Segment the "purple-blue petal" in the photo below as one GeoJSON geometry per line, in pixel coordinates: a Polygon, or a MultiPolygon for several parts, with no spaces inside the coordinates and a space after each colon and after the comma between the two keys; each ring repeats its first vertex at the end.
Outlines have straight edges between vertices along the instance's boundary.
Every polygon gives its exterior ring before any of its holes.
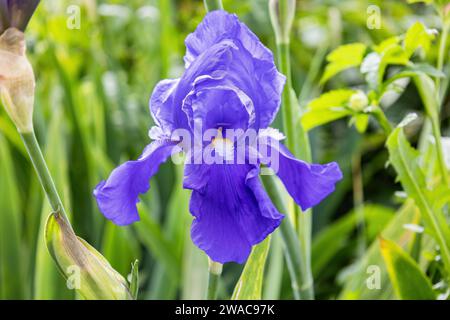
{"type": "Polygon", "coordinates": [[[174,142],[166,141],[154,141],[146,147],[143,153],[139,159],[135,161],[129,161],[114,169],[107,180],[99,183],[95,189],[94,193],[99,209],[106,218],[118,225],[127,225],[139,220],[139,217],[136,205],[139,201],[139,195],[147,192],[150,187],[150,179],[157,171],[160,165],[164,162],[174,153],[182,151],[174,142]]]}
{"type": "Polygon", "coordinates": [[[186,113],[191,128],[194,129],[194,126],[202,126],[203,129],[213,128],[234,129],[246,129],[254,123],[255,119],[255,112],[252,100],[241,90],[233,85],[228,83],[221,77],[215,78],[207,76],[197,78],[194,82],[194,87],[184,100],[182,109],[186,113]]]}
{"type": "Polygon", "coordinates": [[[200,249],[204,250],[213,261],[223,263],[232,262],[243,263],[247,259],[252,247],[263,240],[278,227],[283,217],[275,208],[265,193],[254,170],[254,166],[246,165],[205,165],[201,166],[195,165],[195,167],[186,169],[188,173],[188,182],[185,181],[185,187],[201,186],[193,190],[189,208],[195,218],[192,225],[191,232],[192,240],[200,249]],[[192,177],[196,174],[200,175],[197,181],[192,177]],[[197,182],[206,180],[205,184],[197,182]]]}
{"type": "Polygon", "coordinates": [[[287,148],[277,141],[270,139],[269,148],[272,160],[270,163],[267,158],[261,161],[267,164],[273,169],[285,186],[288,192],[298,205],[304,210],[306,210],[318,204],[335,190],[336,183],[341,180],[343,176],[338,164],[335,161],[327,164],[310,164],[301,160],[297,159],[291,154],[287,148]]]}
{"type": "Polygon", "coordinates": [[[279,108],[281,95],[286,78],[277,71],[272,54],[246,26],[238,20],[236,15],[229,14],[224,11],[213,11],[207,15],[201,24],[197,27],[196,31],[187,37],[186,42],[187,52],[185,58],[187,69],[180,82],[181,89],[177,101],[185,97],[197,77],[205,75],[216,76],[220,74],[223,80],[242,90],[253,102],[255,110],[255,129],[268,127],[274,119],[279,108]],[[221,51],[216,50],[223,47],[221,51]]]}

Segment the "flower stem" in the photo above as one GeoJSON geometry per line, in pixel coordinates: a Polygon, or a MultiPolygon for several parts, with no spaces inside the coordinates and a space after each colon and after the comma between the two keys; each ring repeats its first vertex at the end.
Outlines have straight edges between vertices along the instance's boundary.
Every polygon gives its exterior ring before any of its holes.
{"type": "Polygon", "coordinates": [[[381,107],[377,105],[378,106],[374,106],[375,109],[374,110],[372,113],[373,115],[376,119],[387,136],[389,136],[391,133],[393,129],[392,130],[392,126],[390,123],[381,107]]]}
{"type": "Polygon", "coordinates": [[[209,11],[219,10],[223,10],[223,5],[221,0],[204,0],[204,4],[206,9],[209,13],[209,11]]]}
{"type": "Polygon", "coordinates": [[[215,300],[217,296],[219,282],[222,271],[222,264],[209,260],[209,272],[208,285],[207,296],[207,300],[215,300]]]}
{"type": "MultiPolygon", "coordinates": [[[[286,258],[289,274],[290,272],[291,283],[294,299],[298,300],[303,298],[302,291],[299,285],[302,283],[301,274],[301,259],[299,242],[295,230],[292,225],[291,221],[287,218],[285,218],[280,225],[280,230],[285,250],[284,250],[286,258]]],[[[280,212],[286,212],[287,208],[285,207],[283,199],[278,189],[273,176],[263,175],[265,176],[261,176],[263,183],[268,194],[280,212]]]]}
{"type": "MultiPolygon", "coordinates": [[[[309,162],[312,160],[308,135],[301,126],[300,121],[300,108],[295,95],[292,85],[292,81],[290,55],[290,46],[289,39],[277,39],[278,62],[280,70],[286,77],[286,82],[282,97],[282,107],[283,127],[286,138],[286,146],[298,157],[309,162]]],[[[300,258],[297,265],[300,276],[300,282],[296,285],[301,285],[300,290],[303,299],[314,299],[314,283],[311,268],[311,241],[312,219],[312,211],[308,210],[304,212],[291,200],[292,202],[289,208],[293,211],[294,223],[298,222],[298,239],[295,240],[301,244],[296,246],[299,251],[300,258]]],[[[283,237],[286,243],[289,238],[283,237]]],[[[286,248],[290,245],[286,244],[286,248]]]]}
{"type": "Polygon", "coordinates": [[[449,186],[448,170],[446,165],[442,147],[440,125],[439,120],[440,102],[439,104],[438,94],[435,94],[434,90],[437,90],[430,78],[423,76],[415,76],[414,79],[417,88],[431,122],[431,127],[435,142],[438,166],[442,176],[442,180],[445,186],[449,186]]]}
{"type": "MultiPolygon", "coordinates": [[[[444,66],[446,56],[447,52],[444,50],[446,49],[449,32],[450,27],[450,23],[447,23],[444,18],[441,18],[442,24],[442,32],[440,40],[438,55],[437,64],[437,70],[442,71],[444,66]]],[[[441,81],[440,77],[436,77],[436,90],[439,97],[440,97],[440,81],[441,81]]]]}
{"type": "Polygon", "coordinates": [[[65,210],[55,186],[54,182],[51,176],[47,166],[40,147],[35,135],[34,131],[25,133],[21,133],[21,137],[26,147],[27,151],[35,169],[45,193],[55,215],[60,214],[70,227],[69,221],[65,212],[65,210]]]}

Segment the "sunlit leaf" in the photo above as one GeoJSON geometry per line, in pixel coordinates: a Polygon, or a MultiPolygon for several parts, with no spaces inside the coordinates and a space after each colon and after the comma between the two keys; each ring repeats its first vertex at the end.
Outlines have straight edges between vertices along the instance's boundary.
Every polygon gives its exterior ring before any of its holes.
{"type": "Polygon", "coordinates": [[[419,155],[418,151],[412,148],[405,136],[402,128],[396,128],[389,137],[387,141],[387,145],[389,152],[390,161],[395,168],[400,181],[403,187],[410,197],[414,199],[417,205],[420,209],[425,222],[427,231],[432,235],[440,246],[442,259],[449,273],[450,271],[450,230],[443,214],[442,210],[436,210],[432,204],[435,202],[434,195],[429,188],[426,182],[425,176],[419,164],[419,155]]]}
{"type": "Polygon", "coordinates": [[[352,114],[351,110],[347,108],[350,97],[357,91],[348,89],[342,89],[340,90],[333,90],[321,95],[320,97],[311,101],[307,106],[306,111],[302,116],[301,122],[306,131],[313,128],[336,120],[352,114]]]}
{"type": "Polygon", "coordinates": [[[435,36],[420,22],[416,22],[409,28],[405,36],[404,45],[405,50],[407,55],[409,56],[413,55],[416,50],[421,47],[426,52],[430,49],[431,43],[435,36]]]}
{"type": "Polygon", "coordinates": [[[254,247],[251,254],[248,259],[240,278],[236,285],[232,296],[232,300],[257,300],[261,299],[262,285],[266,260],[270,245],[270,236],[261,243],[255,246],[254,247]]]}
{"type": "Polygon", "coordinates": [[[404,250],[392,241],[384,239],[380,239],[380,246],[382,255],[386,264],[388,273],[396,295],[399,299],[406,300],[433,300],[437,298],[433,290],[430,282],[417,264],[404,250]]]}
{"type": "Polygon", "coordinates": [[[349,68],[354,67],[358,67],[361,63],[363,59],[366,49],[366,45],[359,43],[349,44],[340,46],[330,53],[327,57],[328,64],[322,77],[320,82],[324,83],[337,74],[342,71],[349,68]]]}

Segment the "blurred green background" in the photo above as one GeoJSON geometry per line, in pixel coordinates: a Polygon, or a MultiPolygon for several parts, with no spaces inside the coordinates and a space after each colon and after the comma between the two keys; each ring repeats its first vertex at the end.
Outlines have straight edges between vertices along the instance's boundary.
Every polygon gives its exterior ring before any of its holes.
{"type": "MultiPolygon", "coordinates": [[[[97,209],[92,193],[96,184],[107,177],[112,169],[121,162],[138,157],[148,141],[148,129],[153,125],[148,108],[148,100],[155,84],[161,79],[178,77],[183,71],[184,39],[205,16],[204,2],[191,0],[175,1],[163,0],[97,1],[44,0],[40,5],[27,31],[28,55],[34,67],[37,81],[37,94],[34,117],[37,136],[45,152],[45,156],[78,235],[100,250],[120,273],[127,276],[135,259],[140,261],[140,299],[202,299],[207,282],[207,257],[192,244],[189,236],[191,217],[188,211],[189,192],[181,188],[182,168],[167,162],[151,183],[152,187],[139,204],[141,221],[129,227],[116,227],[105,219],[97,209]]],[[[343,120],[312,130],[311,137],[315,162],[339,161],[345,177],[335,193],[314,209],[313,270],[317,298],[323,299],[346,298],[391,298],[393,293],[386,275],[381,290],[370,290],[365,287],[366,272],[358,267],[358,262],[383,265],[378,252],[361,251],[354,209],[354,178],[360,171],[353,160],[361,158],[367,237],[364,241],[369,246],[388,224],[402,225],[415,220],[414,208],[403,206],[407,214],[395,214],[402,202],[395,192],[402,189],[395,181],[395,172],[385,167],[388,156],[384,144],[385,138],[374,128],[362,137],[343,120]]],[[[4,243],[0,257],[0,270],[7,281],[0,282],[0,298],[67,299],[76,298],[56,269],[45,247],[42,225],[50,211],[19,136],[4,110],[0,108],[0,233],[4,243]]],[[[357,86],[363,81],[357,71],[347,70],[323,87],[318,85],[325,63],[326,54],[341,44],[359,41],[371,45],[391,36],[404,33],[413,22],[421,20],[431,29],[439,23],[424,5],[409,5],[404,1],[302,0],[298,2],[291,44],[294,86],[302,106],[325,90],[347,86],[357,86]],[[381,9],[382,27],[378,30],[369,30],[366,25],[368,5],[378,5],[381,9]]],[[[266,0],[224,0],[224,6],[227,11],[236,13],[260,38],[268,47],[276,51],[266,0]]],[[[266,269],[263,298],[292,299],[289,277],[283,257],[279,234],[275,231],[266,269]]],[[[422,114],[423,110],[415,88],[409,88],[386,113],[396,123],[412,110],[422,114]]],[[[243,266],[229,263],[224,269],[218,298],[229,298],[243,266]]],[[[443,113],[444,125],[443,136],[449,136],[449,99],[447,95],[443,113]]],[[[394,238],[403,236],[401,227],[386,231],[394,238]]],[[[428,58],[433,62],[435,49],[428,58]]],[[[417,140],[413,126],[411,134],[417,140]]],[[[278,118],[275,127],[282,123],[278,118]]]]}

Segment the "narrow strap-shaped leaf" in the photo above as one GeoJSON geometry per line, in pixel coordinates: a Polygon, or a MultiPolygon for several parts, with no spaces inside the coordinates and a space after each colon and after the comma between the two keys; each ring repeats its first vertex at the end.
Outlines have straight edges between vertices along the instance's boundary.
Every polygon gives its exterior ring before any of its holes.
{"type": "Polygon", "coordinates": [[[396,170],[401,183],[403,187],[410,197],[414,199],[421,212],[422,216],[429,231],[433,236],[439,245],[443,262],[450,275],[450,230],[447,224],[444,216],[442,210],[436,210],[433,206],[434,201],[433,197],[433,193],[428,190],[425,180],[424,174],[418,163],[419,153],[411,147],[404,134],[402,128],[397,128],[392,132],[387,141],[387,145],[390,157],[390,161],[396,170]]]}
{"type": "Polygon", "coordinates": [[[232,300],[260,300],[261,296],[264,272],[265,265],[270,245],[270,237],[268,237],[262,242],[254,247],[250,256],[248,259],[240,278],[236,285],[232,296],[232,300]]]}

